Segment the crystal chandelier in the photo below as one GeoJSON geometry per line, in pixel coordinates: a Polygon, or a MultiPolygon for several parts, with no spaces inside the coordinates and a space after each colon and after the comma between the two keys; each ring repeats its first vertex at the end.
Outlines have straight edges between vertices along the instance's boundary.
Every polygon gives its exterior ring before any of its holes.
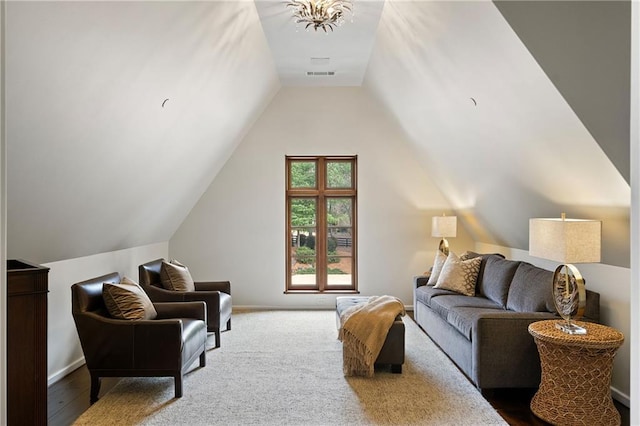
{"type": "Polygon", "coordinates": [[[345,20],[345,15],[348,13],[352,14],[352,5],[351,0],[289,0],[286,6],[293,8],[293,16],[296,20],[296,24],[305,24],[305,30],[312,26],[316,32],[320,28],[326,32],[329,28],[332,32],[334,27],[342,25],[345,20]]]}

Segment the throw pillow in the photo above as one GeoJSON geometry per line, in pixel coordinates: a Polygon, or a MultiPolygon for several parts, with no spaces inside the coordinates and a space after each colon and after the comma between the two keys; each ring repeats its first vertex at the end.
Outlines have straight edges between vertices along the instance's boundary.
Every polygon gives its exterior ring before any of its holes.
{"type": "Polygon", "coordinates": [[[168,290],[185,292],[190,291],[195,291],[195,285],[187,267],[175,261],[167,262],[163,261],[161,266],[160,275],[161,282],[163,287],[168,290]]]}
{"type": "Polygon", "coordinates": [[[435,287],[452,291],[468,296],[475,296],[475,291],[476,283],[482,259],[478,257],[462,261],[452,252],[450,252],[443,267],[435,287]]]}
{"type": "Polygon", "coordinates": [[[431,273],[428,280],[427,284],[432,286],[436,284],[440,274],[443,266],[447,258],[447,257],[442,251],[438,250],[435,258],[433,267],[431,269],[431,273]]]}
{"type": "Polygon", "coordinates": [[[104,283],[102,292],[105,304],[110,315],[115,318],[130,320],[148,320],[157,318],[157,313],[152,302],[141,287],[134,281],[126,277],[119,283],[104,283]]]}
{"type": "Polygon", "coordinates": [[[460,260],[468,260],[477,257],[481,256],[482,255],[475,252],[470,251],[466,251],[461,255],[459,256],[460,260]]]}

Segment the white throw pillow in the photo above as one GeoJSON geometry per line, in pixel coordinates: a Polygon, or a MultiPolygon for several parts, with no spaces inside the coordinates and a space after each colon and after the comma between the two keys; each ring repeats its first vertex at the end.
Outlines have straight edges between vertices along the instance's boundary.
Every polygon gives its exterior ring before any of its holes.
{"type": "Polygon", "coordinates": [[[443,266],[436,284],[434,288],[440,288],[453,291],[468,296],[474,296],[478,274],[480,269],[482,258],[478,257],[467,260],[461,260],[452,252],[450,252],[443,266]]]}
{"type": "Polygon", "coordinates": [[[432,269],[431,274],[428,280],[427,285],[432,285],[432,286],[436,284],[439,276],[447,258],[447,257],[441,250],[437,250],[436,256],[434,262],[433,268],[432,269]]]}

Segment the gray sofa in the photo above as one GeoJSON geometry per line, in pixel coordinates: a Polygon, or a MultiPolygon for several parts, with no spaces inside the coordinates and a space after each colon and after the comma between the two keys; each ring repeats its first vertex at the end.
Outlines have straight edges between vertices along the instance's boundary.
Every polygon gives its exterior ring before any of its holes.
{"type": "MultiPolygon", "coordinates": [[[[540,384],[540,362],[536,346],[528,330],[528,325],[535,321],[558,318],[551,293],[551,284],[553,272],[542,269],[525,262],[508,260],[498,254],[483,255],[476,286],[476,296],[467,296],[426,285],[429,276],[419,276],[414,279],[414,319],[426,333],[479,389],[506,388],[535,388],[540,384]]],[[[587,304],[583,320],[595,322],[599,321],[599,294],[587,289],[587,304]]]]}

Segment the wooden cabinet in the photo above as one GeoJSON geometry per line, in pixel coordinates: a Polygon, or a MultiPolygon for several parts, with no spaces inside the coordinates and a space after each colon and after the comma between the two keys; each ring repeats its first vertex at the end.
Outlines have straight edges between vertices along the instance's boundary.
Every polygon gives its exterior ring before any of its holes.
{"type": "Polygon", "coordinates": [[[47,421],[47,316],[48,268],[21,260],[7,260],[7,413],[8,425],[46,425],[47,421]]]}

